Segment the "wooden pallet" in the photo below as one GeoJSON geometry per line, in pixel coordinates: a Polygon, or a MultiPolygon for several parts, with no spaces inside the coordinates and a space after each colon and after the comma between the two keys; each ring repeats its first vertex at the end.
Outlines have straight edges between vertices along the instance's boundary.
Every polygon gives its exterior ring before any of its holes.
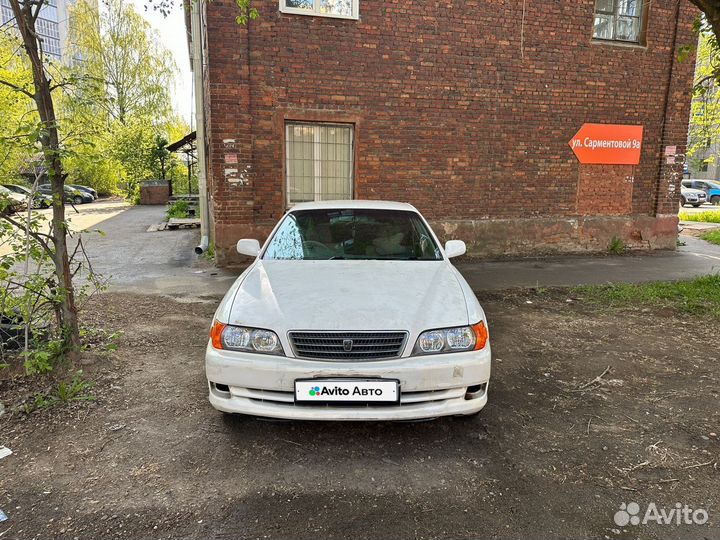
{"type": "Polygon", "coordinates": [[[201,223],[199,218],[170,218],[167,224],[167,228],[171,229],[186,228],[195,228],[200,227],[201,223]]]}

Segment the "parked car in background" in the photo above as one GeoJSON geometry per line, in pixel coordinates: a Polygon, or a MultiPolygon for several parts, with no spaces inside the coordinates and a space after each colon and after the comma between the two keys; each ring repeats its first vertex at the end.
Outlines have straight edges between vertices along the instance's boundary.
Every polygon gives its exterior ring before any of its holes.
{"type": "Polygon", "coordinates": [[[708,201],[715,205],[720,205],[720,183],[712,180],[696,179],[685,179],[681,181],[681,185],[687,188],[701,190],[706,193],[707,201],[708,201]]]}
{"type": "Polygon", "coordinates": [[[75,185],[69,184],[69,187],[88,193],[92,196],[94,200],[98,198],[98,195],[96,190],[90,187],[82,185],[75,185]]]}
{"type": "Polygon", "coordinates": [[[693,207],[698,207],[707,202],[707,196],[704,190],[688,188],[681,184],[681,197],[680,202],[681,208],[690,203],[693,207]]]}
{"type": "Polygon", "coordinates": [[[257,240],[240,239],[237,250],[256,259],[231,287],[215,313],[205,357],[210,403],[219,411],[265,417],[305,420],[409,420],[478,413],[486,404],[491,367],[491,351],[486,317],[473,291],[449,260],[465,253],[465,242],[451,239],[443,248],[424,217],[410,204],[357,200],[298,203],[280,220],[262,249],[257,240]]]}
{"type": "MultiPolygon", "coordinates": [[[[80,204],[93,202],[93,197],[88,193],[71,187],[65,184],[65,201],[75,204],[80,204]]],[[[52,189],[50,184],[42,184],[38,186],[38,191],[47,195],[52,196],[52,189]]]]}
{"type": "Polygon", "coordinates": [[[0,186],[0,214],[12,214],[23,211],[27,209],[27,198],[11,191],[4,187],[0,186]]]}
{"type": "MultiPolygon", "coordinates": [[[[33,197],[32,208],[38,209],[49,208],[52,204],[52,197],[36,191],[33,197]]],[[[3,184],[2,186],[11,191],[17,194],[22,195],[27,199],[30,195],[32,193],[30,189],[24,186],[13,184],[3,184]]]]}

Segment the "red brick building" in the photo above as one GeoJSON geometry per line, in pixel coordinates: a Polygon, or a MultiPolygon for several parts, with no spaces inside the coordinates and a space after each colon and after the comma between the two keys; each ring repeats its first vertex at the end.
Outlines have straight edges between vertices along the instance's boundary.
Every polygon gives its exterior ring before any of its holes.
{"type": "Polygon", "coordinates": [[[430,219],[439,235],[466,240],[470,253],[489,256],[557,252],[604,251],[615,236],[636,248],[675,248],[678,198],[689,111],[694,59],[678,60],[678,49],[694,41],[691,26],[697,13],[687,0],[550,0],[252,0],[260,15],[245,26],[236,24],[237,8],[233,0],[215,0],[202,6],[204,38],[204,99],[211,226],[220,265],[235,260],[234,244],[241,237],[262,238],[294,201],[334,198],[384,199],[411,202],[430,219]],[[641,125],[644,129],[639,165],[580,164],[568,143],[584,123],[641,125]]]}

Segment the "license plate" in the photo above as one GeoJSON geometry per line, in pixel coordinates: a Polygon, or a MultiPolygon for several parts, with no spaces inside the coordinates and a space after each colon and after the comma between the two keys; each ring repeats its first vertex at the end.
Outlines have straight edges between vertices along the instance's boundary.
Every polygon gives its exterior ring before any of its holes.
{"type": "Polygon", "coordinates": [[[330,402],[339,403],[365,402],[380,403],[399,403],[399,381],[388,379],[307,379],[295,381],[295,401],[306,403],[326,403],[330,402]]]}

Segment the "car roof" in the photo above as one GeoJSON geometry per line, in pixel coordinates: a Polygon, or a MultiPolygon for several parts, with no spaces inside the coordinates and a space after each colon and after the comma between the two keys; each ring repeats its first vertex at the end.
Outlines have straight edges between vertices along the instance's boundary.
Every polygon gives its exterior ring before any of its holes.
{"type": "Polygon", "coordinates": [[[417,211],[415,207],[407,203],[389,201],[371,200],[331,200],[327,201],[305,202],[296,204],[288,210],[291,212],[303,210],[334,209],[372,209],[376,210],[417,211]]]}

